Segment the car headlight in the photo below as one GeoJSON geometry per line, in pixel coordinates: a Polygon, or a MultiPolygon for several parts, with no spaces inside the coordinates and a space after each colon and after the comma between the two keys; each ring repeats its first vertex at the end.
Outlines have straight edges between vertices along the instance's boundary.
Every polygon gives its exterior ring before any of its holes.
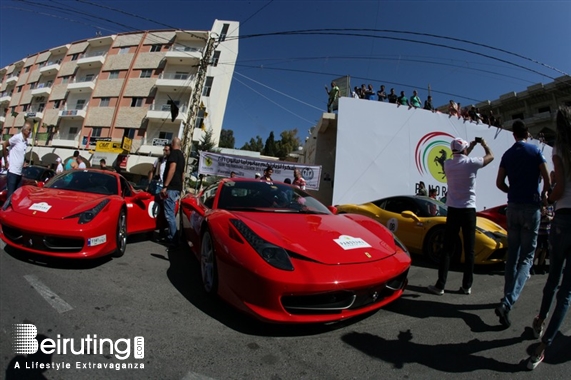
{"type": "Polygon", "coordinates": [[[109,199],[105,199],[91,209],[82,212],[71,216],[68,218],[72,218],[79,217],[78,224],[84,224],[88,223],[93,220],[102,209],[109,203],[109,199]]]}
{"type": "Polygon", "coordinates": [[[398,239],[394,233],[393,234],[394,241],[396,246],[400,248],[410,257],[410,254],[405,245],[398,239]]]}
{"type": "Polygon", "coordinates": [[[234,226],[244,238],[265,261],[276,268],[284,270],[293,271],[294,269],[293,265],[287,252],[284,248],[275,245],[266,241],[260,237],[245,224],[241,220],[235,219],[231,219],[231,222],[234,226]]]}

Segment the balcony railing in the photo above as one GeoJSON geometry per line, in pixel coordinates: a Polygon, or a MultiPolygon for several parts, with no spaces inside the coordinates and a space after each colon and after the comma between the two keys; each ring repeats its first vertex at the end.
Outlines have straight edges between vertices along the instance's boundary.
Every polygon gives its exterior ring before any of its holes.
{"type": "Polygon", "coordinates": [[[169,49],[169,51],[178,52],[203,52],[203,48],[201,47],[196,47],[179,45],[175,44],[169,49]]]}
{"type": "Polygon", "coordinates": [[[194,74],[186,73],[164,73],[164,72],[160,74],[158,79],[178,80],[186,80],[190,78],[194,77],[194,74]]]}
{"type": "Polygon", "coordinates": [[[49,83],[39,83],[34,89],[48,88],[52,88],[51,87],[53,83],[51,82],[47,82],[49,83]]]}
{"type": "Polygon", "coordinates": [[[87,58],[94,57],[105,56],[106,54],[106,52],[102,51],[95,51],[91,52],[87,52],[82,54],[79,58],[87,58]]]}
{"type": "Polygon", "coordinates": [[[97,76],[93,75],[87,75],[89,76],[77,77],[76,77],[71,81],[68,83],[77,83],[94,82],[97,78],[97,76]]]}
{"type": "MultiPolygon", "coordinates": [[[[171,108],[170,104],[152,104],[149,110],[154,111],[169,111],[169,113],[171,108]]],[[[178,105],[179,111],[181,113],[185,113],[187,108],[187,105],[185,104],[181,105],[178,105]]]]}
{"type": "Polygon", "coordinates": [[[57,59],[59,60],[50,61],[46,61],[42,63],[41,63],[39,67],[44,67],[52,65],[57,65],[61,64],[62,60],[63,59],[57,59]]]}
{"type": "Polygon", "coordinates": [[[64,109],[59,111],[59,116],[78,116],[85,117],[88,106],[84,106],[83,108],[73,109],[69,109],[65,106],[64,109]]]}

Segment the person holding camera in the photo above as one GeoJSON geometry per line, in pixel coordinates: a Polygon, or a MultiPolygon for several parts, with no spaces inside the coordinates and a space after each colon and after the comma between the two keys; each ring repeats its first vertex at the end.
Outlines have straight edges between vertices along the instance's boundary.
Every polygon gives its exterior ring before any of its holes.
{"type": "Polygon", "coordinates": [[[546,161],[542,153],[536,145],[526,143],[529,135],[527,126],[520,120],[516,120],[512,126],[513,137],[516,141],[512,147],[506,151],[502,157],[496,180],[496,187],[507,194],[508,198],[506,215],[508,238],[507,259],[505,265],[505,273],[504,296],[495,311],[500,323],[506,328],[511,325],[509,314],[514,304],[518,299],[530,273],[530,269],[534,260],[541,215],[541,207],[547,198],[547,194],[550,188],[550,179],[546,161]],[[540,178],[543,178],[543,191],[539,191],[540,178]],[[505,184],[507,177],[509,184],[505,184]]]}
{"type": "Polygon", "coordinates": [[[460,230],[462,230],[464,247],[464,272],[460,292],[466,295],[470,294],[473,281],[474,253],[476,226],[476,199],[475,188],[477,171],[492,162],[494,157],[489,147],[481,137],[470,143],[460,138],[456,138],[451,142],[452,158],[444,162],[444,167],[447,179],[448,186],[446,203],[448,207],[443,248],[438,271],[438,279],[435,285],[428,286],[428,290],[437,295],[443,295],[451,258],[455,251],[455,246],[460,230]],[[485,151],[485,157],[467,157],[479,142],[485,151]]]}

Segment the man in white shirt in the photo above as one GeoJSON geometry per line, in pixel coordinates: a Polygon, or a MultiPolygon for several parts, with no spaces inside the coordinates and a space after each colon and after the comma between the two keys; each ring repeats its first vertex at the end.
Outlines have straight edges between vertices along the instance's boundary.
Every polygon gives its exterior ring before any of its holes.
{"type": "Polygon", "coordinates": [[[448,185],[447,198],[446,203],[448,207],[444,240],[444,245],[439,265],[438,280],[435,285],[427,286],[431,292],[438,295],[443,295],[450,263],[450,259],[454,252],[460,229],[462,229],[464,247],[465,265],[462,283],[460,292],[464,294],[471,294],[471,288],[473,280],[474,252],[476,224],[476,206],[475,183],[478,170],[492,162],[494,158],[493,154],[483,139],[478,138],[470,143],[460,138],[456,138],[451,142],[452,158],[444,162],[444,167],[448,185]],[[467,157],[479,141],[486,153],[484,157],[467,157]]]}
{"type": "Polygon", "coordinates": [[[32,131],[32,122],[26,121],[21,129],[21,132],[13,136],[8,140],[3,142],[3,155],[7,171],[7,192],[6,196],[7,200],[15,190],[21,186],[22,174],[22,169],[24,165],[25,154],[28,145],[27,141],[32,131]],[[8,154],[8,146],[9,148],[9,157],[8,154]]]}
{"type": "Polygon", "coordinates": [[[56,160],[57,165],[56,170],[56,174],[62,173],[64,170],[62,163],[62,160],[59,156],[56,160]]]}
{"type": "Polygon", "coordinates": [[[80,154],[77,158],[77,162],[78,164],[77,168],[80,169],[85,169],[87,168],[85,162],[81,157],[80,154]]]}

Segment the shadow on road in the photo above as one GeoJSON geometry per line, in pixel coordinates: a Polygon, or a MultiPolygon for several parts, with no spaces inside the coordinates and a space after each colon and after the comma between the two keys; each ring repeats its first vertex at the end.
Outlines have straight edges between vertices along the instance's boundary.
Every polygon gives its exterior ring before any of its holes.
{"type": "MultiPolygon", "coordinates": [[[[371,313],[345,321],[329,324],[314,324],[292,325],[269,324],[253,318],[232,307],[217,297],[208,296],[203,289],[200,266],[198,261],[187,246],[167,253],[170,266],[166,274],[173,285],[186,299],[201,311],[232,329],[244,334],[259,336],[303,336],[319,334],[338,329],[367,318],[376,312],[371,313]]],[[[161,254],[152,254],[152,256],[162,259],[161,254]]]]}
{"type": "MultiPolygon", "coordinates": [[[[35,380],[48,379],[44,375],[47,369],[38,367],[41,365],[45,366],[47,364],[52,363],[52,354],[45,354],[39,349],[35,354],[23,355],[16,355],[9,363],[5,373],[5,380],[35,380]]],[[[49,337],[39,334],[36,338],[39,344],[49,337]]]]}
{"type": "Polygon", "coordinates": [[[442,372],[455,373],[466,373],[481,370],[489,370],[506,373],[513,373],[525,370],[524,361],[517,364],[505,363],[492,358],[475,355],[475,353],[520,343],[525,338],[517,337],[487,341],[482,341],[474,339],[464,343],[432,344],[422,344],[413,342],[413,336],[410,330],[400,332],[397,339],[393,340],[387,339],[368,333],[353,332],[343,335],[341,339],[346,343],[369,356],[392,364],[394,368],[401,369],[407,364],[417,363],[442,372]]]}

